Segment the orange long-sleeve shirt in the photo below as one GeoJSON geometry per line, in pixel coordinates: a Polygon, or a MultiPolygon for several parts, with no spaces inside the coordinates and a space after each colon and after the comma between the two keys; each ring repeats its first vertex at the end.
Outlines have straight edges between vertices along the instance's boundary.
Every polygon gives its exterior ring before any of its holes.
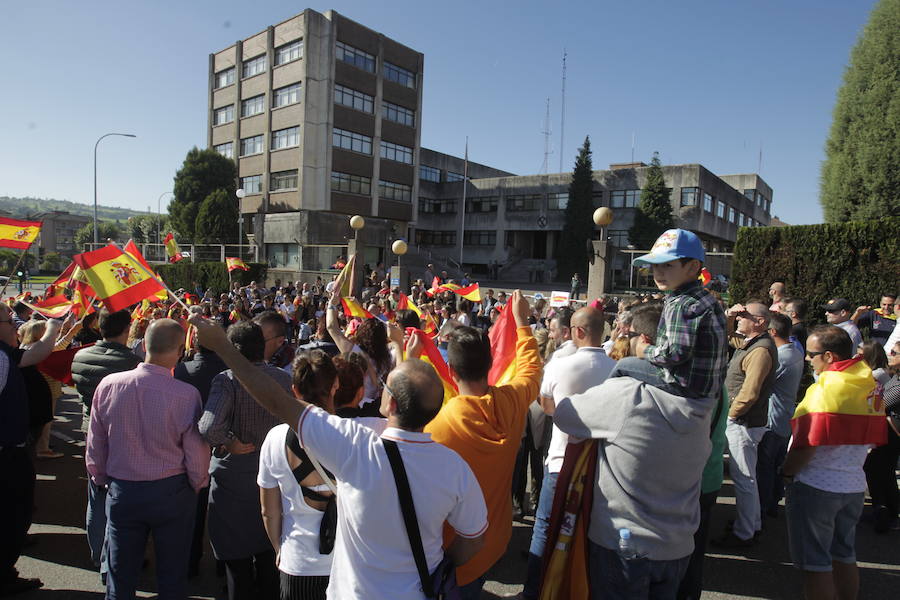
{"type": "MultiPolygon", "coordinates": [[[[512,531],[511,485],[514,466],[529,406],[537,398],[543,365],[531,327],[517,327],[516,374],[509,383],[499,386],[492,386],[484,396],[457,396],[448,401],[436,417],[424,430],[432,435],[433,440],[454,450],[468,463],[481,486],[488,511],[488,527],[483,548],[469,561],[457,569],[457,580],[460,585],[468,584],[483,574],[505,553],[512,531]]],[[[445,526],[445,546],[451,542],[454,535],[451,529],[445,526]]]]}

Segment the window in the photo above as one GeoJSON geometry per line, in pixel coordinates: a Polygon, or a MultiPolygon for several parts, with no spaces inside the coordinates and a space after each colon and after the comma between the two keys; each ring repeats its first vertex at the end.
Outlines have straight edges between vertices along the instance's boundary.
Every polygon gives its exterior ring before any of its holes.
{"type": "Polygon", "coordinates": [[[417,244],[437,246],[454,246],[456,243],[456,231],[445,231],[416,230],[415,240],[417,244]]]}
{"type": "Polygon", "coordinates": [[[548,210],[563,210],[567,207],[569,195],[566,191],[562,193],[552,193],[548,194],[548,210]]]}
{"type": "Polygon", "coordinates": [[[415,126],[415,112],[402,106],[385,101],[382,103],[382,117],[385,119],[409,126],[415,126]]]}
{"type": "Polygon", "coordinates": [[[242,69],[242,78],[246,78],[254,76],[264,72],[266,69],[266,56],[263,54],[243,62],[242,69]]]}
{"type": "Polygon", "coordinates": [[[215,88],[218,89],[233,84],[235,77],[235,67],[230,67],[230,68],[220,71],[215,74],[215,88]]]}
{"type": "Polygon", "coordinates": [[[240,179],[241,187],[245,192],[247,194],[257,194],[261,193],[261,175],[253,175],[251,176],[243,177],[240,179]]]}
{"type": "Polygon", "coordinates": [[[449,171],[446,172],[446,177],[445,182],[455,182],[464,180],[464,175],[460,174],[449,171]]]}
{"type": "Polygon", "coordinates": [[[423,180],[437,183],[441,183],[441,173],[439,169],[423,165],[420,165],[420,179],[423,180]]]}
{"type": "Polygon", "coordinates": [[[761,208],[763,208],[765,204],[765,199],[763,195],[760,192],[756,191],[756,197],[757,205],[761,208]]]}
{"type": "Polygon", "coordinates": [[[384,62],[384,77],[386,80],[395,82],[403,86],[413,89],[415,89],[415,81],[416,77],[414,73],[402,68],[387,62],[384,62]]]}
{"type": "Polygon", "coordinates": [[[341,129],[333,128],[333,146],[339,148],[365,154],[371,155],[372,151],[372,137],[341,129]]]}
{"type": "Polygon", "coordinates": [[[214,109],[214,126],[222,125],[234,121],[234,104],[214,109]]]}
{"type": "Polygon", "coordinates": [[[233,142],[228,142],[214,146],[214,150],[223,156],[227,158],[233,158],[233,142]]]}
{"type": "Polygon", "coordinates": [[[614,208],[632,208],[636,207],[640,199],[640,190],[615,190],[610,192],[611,196],[611,206],[614,208]]]}
{"type": "Polygon", "coordinates": [[[270,190],[273,191],[297,189],[298,185],[298,169],[285,171],[275,172],[271,173],[270,190]]]}
{"type": "Polygon", "coordinates": [[[380,156],[382,159],[386,159],[408,164],[413,164],[413,149],[411,148],[389,142],[382,140],[380,148],[380,156]]]}
{"type": "Polygon", "coordinates": [[[374,112],[374,97],[359,91],[340,85],[335,85],[335,103],[340,105],[371,114],[374,112]]]}
{"type": "Polygon", "coordinates": [[[713,205],[714,203],[713,196],[708,193],[704,192],[703,195],[704,207],[704,211],[711,213],[713,212],[713,205]]]}
{"type": "Polygon", "coordinates": [[[241,106],[241,117],[247,117],[259,114],[263,112],[265,107],[265,99],[264,95],[259,95],[242,101],[241,106]]]}
{"type": "Polygon", "coordinates": [[[597,190],[592,192],[592,203],[594,208],[598,208],[603,206],[603,190],[597,190]]]}
{"type": "Polygon", "coordinates": [[[300,101],[300,96],[301,84],[297,83],[274,90],[273,99],[273,108],[276,108],[296,103],[300,101]]]}
{"type": "Polygon", "coordinates": [[[273,131],[272,136],[272,150],[277,150],[285,148],[294,147],[299,145],[299,126],[295,126],[289,128],[273,131]]]}
{"type": "Polygon", "coordinates": [[[492,230],[486,230],[484,231],[466,231],[464,234],[464,238],[463,243],[468,246],[496,246],[496,231],[492,230]]]}
{"type": "Polygon", "coordinates": [[[472,198],[467,201],[466,212],[469,213],[481,213],[496,212],[498,205],[498,196],[488,196],[490,197],[472,198]]]}
{"type": "Polygon", "coordinates": [[[263,135],[260,135],[244,138],[240,140],[240,156],[245,156],[263,153],[263,135]]]}
{"type": "Polygon", "coordinates": [[[626,248],[630,243],[627,230],[610,230],[608,233],[608,238],[612,245],[619,248],[626,248]]]}
{"type": "Polygon", "coordinates": [[[756,190],[754,189],[744,189],[743,192],[744,197],[748,199],[752,204],[754,201],[756,190]]]}
{"type": "Polygon", "coordinates": [[[293,243],[291,244],[266,244],[266,252],[268,259],[268,264],[270,268],[287,268],[297,270],[300,268],[300,252],[298,244],[293,243]]]}
{"type": "Polygon", "coordinates": [[[279,47],[275,49],[275,57],[274,61],[276,66],[284,64],[288,62],[302,58],[303,52],[303,40],[295,40],[279,47]]]}
{"type": "Polygon", "coordinates": [[[371,179],[367,177],[348,174],[333,171],[331,175],[331,187],[332,191],[336,191],[355,194],[370,195],[371,191],[371,179]]]}
{"type": "Polygon", "coordinates": [[[767,199],[766,198],[765,205],[765,211],[767,214],[770,213],[771,200],[767,199]]]}
{"type": "Polygon", "coordinates": [[[457,214],[457,200],[436,200],[424,198],[419,198],[419,213],[436,214],[457,214]]]}
{"type": "Polygon", "coordinates": [[[388,181],[379,180],[379,197],[386,199],[411,202],[411,194],[412,190],[411,186],[388,181]]]}
{"type": "Polygon", "coordinates": [[[698,203],[700,191],[698,187],[683,187],[681,190],[681,201],[680,206],[685,207],[692,206],[696,206],[698,203]]]}
{"type": "Polygon", "coordinates": [[[342,42],[338,41],[336,44],[336,60],[342,61],[369,72],[375,73],[375,60],[374,56],[342,42]]]}
{"type": "Polygon", "coordinates": [[[744,214],[739,212],[737,215],[737,223],[739,227],[743,227],[744,225],[744,218],[745,220],[744,214]]]}
{"type": "Polygon", "coordinates": [[[717,201],[716,206],[716,214],[718,218],[720,218],[724,219],[725,217],[725,206],[724,202],[720,201],[717,201]]]}
{"type": "Polygon", "coordinates": [[[728,218],[729,222],[734,223],[736,222],[736,213],[734,208],[732,207],[728,207],[728,218]]]}
{"type": "Polygon", "coordinates": [[[541,205],[542,195],[540,194],[530,194],[526,195],[512,195],[506,196],[506,211],[524,211],[539,210],[541,205]]]}

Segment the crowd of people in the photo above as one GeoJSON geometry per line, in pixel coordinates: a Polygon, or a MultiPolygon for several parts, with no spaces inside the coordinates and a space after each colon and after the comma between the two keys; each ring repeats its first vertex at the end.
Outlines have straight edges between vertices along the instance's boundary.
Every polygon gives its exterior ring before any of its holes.
{"type": "Polygon", "coordinates": [[[791,558],[803,577],[805,598],[856,598],[858,583],[854,538],[867,489],[873,504],[872,527],[882,533],[898,528],[897,460],[900,453],[900,302],[891,291],[874,307],[835,298],[815,310],[776,280],[767,297],[729,304],[697,280],[706,254],[696,234],[670,229],[635,263],[649,267],[660,294],[576,302],[581,283],[573,278],[571,306],[550,307],[545,299],[487,289],[480,301],[465,299],[443,284],[469,285],[429,268],[409,289],[392,288],[381,265],[368,269],[356,297],[369,316],[351,316],[342,300],[351,268],[329,281],[239,285],[227,291],[179,290],[174,297],[115,312],[102,308],[84,318],[44,319],[22,303],[0,304],[0,596],[33,589],[42,582],[20,577],[15,567],[26,539],[35,500],[33,460],[61,458],[49,445],[49,432],[63,383],[38,367],[55,351],[76,348],[70,373],[84,410],[87,547],[111,598],[134,598],[149,535],[153,535],[159,598],[186,598],[188,581],[199,572],[208,539],[230,599],[478,598],[492,568],[508,550],[514,520],[533,513],[534,523],[520,598],[559,597],[697,599],[703,590],[703,562],[707,544],[739,551],[757,544],[767,518],[786,513],[791,558]],[[724,532],[710,532],[710,516],[723,482],[725,450],[735,495],[734,518],[724,532]],[[498,373],[498,352],[512,357],[498,373]],[[510,344],[497,342],[505,327],[510,344]],[[808,329],[808,319],[828,323],[808,329]]]}

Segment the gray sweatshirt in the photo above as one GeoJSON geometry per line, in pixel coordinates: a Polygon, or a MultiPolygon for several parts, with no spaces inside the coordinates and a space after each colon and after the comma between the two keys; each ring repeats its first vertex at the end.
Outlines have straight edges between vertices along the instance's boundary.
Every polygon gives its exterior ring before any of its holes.
{"type": "Polygon", "coordinates": [[[591,541],[608,549],[617,550],[620,528],[630,528],[636,551],[652,560],[676,560],[691,554],[694,548],[693,536],[699,524],[699,496],[702,471],[710,453],[710,420],[714,402],[709,399],[688,399],[670,394],[629,377],[616,377],[590,389],[585,393],[562,399],[556,406],[554,422],[561,430],[573,437],[599,439],[597,475],[589,533],[591,541]]]}

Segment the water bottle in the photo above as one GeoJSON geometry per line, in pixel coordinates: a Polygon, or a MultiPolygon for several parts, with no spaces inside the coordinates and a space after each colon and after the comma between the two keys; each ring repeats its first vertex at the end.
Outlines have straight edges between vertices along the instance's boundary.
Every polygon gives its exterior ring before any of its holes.
{"type": "Polygon", "coordinates": [[[626,528],[621,528],[619,531],[619,554],[623,559],[628,560],[635,559],[638,555],[633,542],[630,529],[626,528]]]}

